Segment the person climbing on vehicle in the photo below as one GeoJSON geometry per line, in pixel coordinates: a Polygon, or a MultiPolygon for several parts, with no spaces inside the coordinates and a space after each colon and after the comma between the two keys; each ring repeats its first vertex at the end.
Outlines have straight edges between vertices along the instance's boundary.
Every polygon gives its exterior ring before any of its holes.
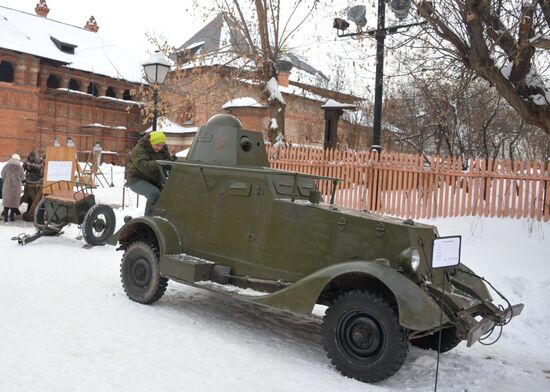
{"type": "Polygon", "coordinates": [[[151,215],[154,206],[159,198],[162,185],[161,169],[155,160],[173,160],[166,144],[166,135],[161,131],[154,131],[142,137],[132,151],[131,155],[129,168],[127,174],[127,183],[132,191],[147,198],[145,210],[145,215],[151,215]]]}
{"type": "Polygon", "coordinates": [[[14,215],[20,204],[21,190],[25,176],[24,171],[21,165],[21,157],[17,154],[13,154],[11,158],[4,166],[1,172],[1,176],[3,179],[3,187],[2,191],[3,195],[3,217],[4,221],[15,221],[14,215]]]}

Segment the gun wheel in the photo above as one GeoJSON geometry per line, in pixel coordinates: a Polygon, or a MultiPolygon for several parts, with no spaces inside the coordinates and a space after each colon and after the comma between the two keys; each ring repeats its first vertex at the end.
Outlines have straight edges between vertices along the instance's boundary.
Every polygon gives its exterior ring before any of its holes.
{"type": "Polygon", "coordinates": [[[114,232],[116,224],[116,218],[113,210],[110,206],[102,204],[97,204],[90,208],[85,215],[82,224],[82,229],[83,237],[86,243],[92,245],[102,245],[114,232]]]}
{"type": "Polygon", "coordinates": [[[408,349],[408,342],[407,331],[400,326],[396,313],[389,303],[379,296],[367,291],[349,291],[337,297],[328,308],[324,318],[323,331],[324,347],[333,365],[344,375],[365,382],[377,382],[388,378],[397,372],[401,367],[406,357],[408,349]]]}
{"type": "Polygon", "coordinates": [[[131,244],[126,250],[122,258],[120,271],[123,288],[129,298],[134,301],[144,304],[152,304],[162,297],[167,287],[168,279],[160,276],[159,254],[158,247],[139,241],[131,244]]]}
{"type": "Polygon", "coordinates": [[[60,233],[61,229],[49,225],[49,219],[46,213],[45,200],[43,197],[38,203],[36,207],[33,215],[33,219],[34,225],[37,230],[43,230],[45,236],[54,236],[60,233]]]}

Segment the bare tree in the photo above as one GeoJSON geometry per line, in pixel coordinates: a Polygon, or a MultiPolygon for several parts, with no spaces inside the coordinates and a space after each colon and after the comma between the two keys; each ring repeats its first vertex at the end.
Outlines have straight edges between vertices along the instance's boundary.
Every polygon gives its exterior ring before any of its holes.
{"type": "MultiPolygon", "coordinates": [[[[273,143],[279,132],[284,135],[285,125],[285,109],[286,103],[278,87],[277,79],[279,75],[280,67],[290,60],[285,55],[285,50],[293,34],[295,34],[317,6],[318,0],[294,0],[290,2],[284,1],[284,11],[281,0],[214,0],[212,8],[203,8],[207,14],[222,12],[226,20],[239,34],[244,41],[244,45],[233,45],[231,50],[239,60],[234,62],[238,68],[247,68],[252,72],[263,97],[268,104],[270,116],[269,126],[267,130],[268,139],[273,143]]],[[[229,66],[233,65],[228,61],[229,66]]]]}
{"type": "Polygon", "coordinates": [[[413,0],[421,16],[427,20],[430,28],[425,29],[426,41],[432,49],[436,49],[440,57],[454,61],[458,60],[462,66],[474,71],[476,75],[486,80],[526,122],[550,134],[550,92],[546,87],[549,55],[547,51],[550,46],[550,0],[442,0],[435,3],[425,0],[413,0]]]}
{"type": "Polygon", "coordinates": [[[442,78],[424,74],[411,75],[407,82],[403,82],[389,92],[385,106],[386,130],[391,136],[393,148],[423,154],[437,154],[461,157],[464,162],[471,158],[495,159],[500,158],[543,159],[547,157],[548,136],[534,127],[525,123],[497,92],[489,86],[487,82],[475,78],[473,72],[468,71],[454,79],[442,78]]]}

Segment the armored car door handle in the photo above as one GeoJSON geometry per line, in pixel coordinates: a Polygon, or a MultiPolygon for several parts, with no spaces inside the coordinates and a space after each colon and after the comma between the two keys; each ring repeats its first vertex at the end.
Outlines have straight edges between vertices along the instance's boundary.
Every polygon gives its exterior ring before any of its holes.
{"type": "Polygon", "coordinates": [[[376,229],[375,229],[377,237],[383,237],[385,233],[385,227],[383,223],[379,223],[376,227],[376,229]]]}
{"type": "Polygon", "coordinates": [[[347,225],[347,222],[345,218],[344,217],[340,217],[337,222],[337,230],[340,231],[344,231],[347,225]]]}

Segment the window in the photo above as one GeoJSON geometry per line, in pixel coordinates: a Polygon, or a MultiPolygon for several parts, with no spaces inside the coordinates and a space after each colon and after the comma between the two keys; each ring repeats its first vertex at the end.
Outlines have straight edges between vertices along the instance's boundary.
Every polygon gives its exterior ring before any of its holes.
{"type": "Polygon", "coordinates": [[[46,84],[48,88],[53,88],[55,89],[60,88],[60,81],[59,77],[53,74],[50,74],[47,80],[46,84]]]}
{"type": "Polygon", "coordinates": [[[193,120],[195,116],[195,109],[193,104],[192,103],[188,103],[185,110],[184,115],[184,119],[183,123],[186,124],[193,124],[193,120]]]}
{"type": "Polygon", "coordinates": [[[51,39],[60,51],[65,52],[63,53],[74,54],[75,52],[75,48],[78,46],[76,45],[64,42],[61,41],[51,36],[50,37],[51,39]]]}
{"type": "Polygon", "coordinates": [[[109,86],[106,91],[106,96],[114,98],[116,98],[116,94],[114,89],[112,88],[114,87],[109,86]]]}
{"type": "Polygon", "coordinates": [[[98,96],[98,87],[94,82],[90,82],[87,89],[87,93],[90,94],[94,96],[98,96]]]}
{"type": "Polygon", "coordinates": [[[130,92],[127,88],[125,91],[124,89],[123,98],[125,100],[132,100],[132,97],[130,92]]]}
{"type": "Polygon", "coordinates": [[[13,67],[11,63],[6,61],[1,61],[0,64],[0,81],[5,82],[13,83],[14,79],[14,72],[13,67]]]}
{"type": "Polygon", "coordinates": [[[78,80],[74,79],[70,79],[68,86],[69,89],[72,90],[76,91],[80,91],[80,83],[78,80]]]}

